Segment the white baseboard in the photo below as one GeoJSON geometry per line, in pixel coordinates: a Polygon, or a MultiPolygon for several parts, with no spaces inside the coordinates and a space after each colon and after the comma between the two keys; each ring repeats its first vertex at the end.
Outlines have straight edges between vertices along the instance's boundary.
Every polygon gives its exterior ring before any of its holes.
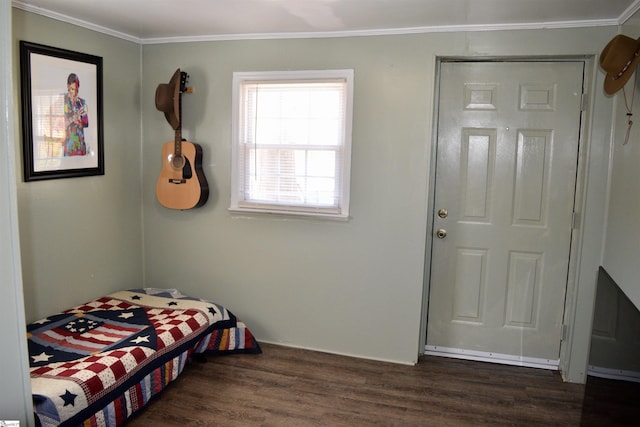
{"type": "Polygon", "coordinates": [[[559,360],[535,358],[489,352],[475,351],[471,350],[425,345],[425,355],[430,355],[486,362],[517,366],[530,367],[551,370],[559,370],[559,360]]]}

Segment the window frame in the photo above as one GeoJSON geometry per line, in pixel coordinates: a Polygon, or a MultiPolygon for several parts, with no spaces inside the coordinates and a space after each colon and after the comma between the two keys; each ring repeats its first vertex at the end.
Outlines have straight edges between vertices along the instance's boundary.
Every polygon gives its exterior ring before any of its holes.
{"type": "Polygon", "coordinates": [[[319,217],[331,219],[348,220],[349,216],[350,183],[353,107],[353,89],[354,71],[350,69],[333,70],[264,71],[252,72],[234,72],[232,88],[232,138],[231,199],[229,211],[243,213],[261,213],[319,217]],[[260,82],[269,83],[299,83],[310,80],[326,81],[340,80],[345,82],[344,128],[343,143],[341,147],[342,161],[340,172],[340,188],[335,192],[339,194],[340,201],[339,206],[329,208],[318,205],[279,204],[254,201],[245,201],[240,174],[244,172],[244,168],[240,166],[241,157],[239,151],[242,145],[241,136],[243,129],[241,128],[242,110],[246,106],[242,94],[244,85],[260,82]]]}

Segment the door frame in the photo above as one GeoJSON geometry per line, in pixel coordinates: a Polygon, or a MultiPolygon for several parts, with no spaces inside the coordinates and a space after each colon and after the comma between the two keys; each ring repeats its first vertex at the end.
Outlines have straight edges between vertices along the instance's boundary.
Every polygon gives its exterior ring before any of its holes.
{"type": "MultiPolygon", "coordinates": [[[[571,238],[563,320],[563,335],[560,346],[560,356],[559,369],[565,381],[584,383],[586,379],[586,370],[588,347],[583,340],[588,339],[584,330],[574,336],[574,325],[579,314],[578,309],[578,300],[582,255],[582,244],[587,226],[583,220],[586,206],[589,151],[590,124],[593,119],[596,64],[594,55],[569,55],[567,56],[532,57],[506,56],[476,57],[440,56],[435,58],[433,112],[428,182],[427,213],[427,225],[424,267],[423,300],[421,318],[419,346],[421,355],[425,353],[430,289],[434,218],[435,195],[436,154],[438,143],[438,129],[440,105],[441,63],[446,62],[579,62],[584,63],[583,86],[584,97],[579,127],[578,158],[574,204],[574,225],[571,238]]],[[[588,334],[590,338],[590,327],[593,315],[592,311],[586,316],[589,320],[588,334]]],[[[586,286],[587,290],[595,289],[595,283],[586,286]]],[[[524,363],[516,362],[511,364],[525,365],[524,363]]],[[[592,294],[591,301],[596,297],[592,294]]]]}

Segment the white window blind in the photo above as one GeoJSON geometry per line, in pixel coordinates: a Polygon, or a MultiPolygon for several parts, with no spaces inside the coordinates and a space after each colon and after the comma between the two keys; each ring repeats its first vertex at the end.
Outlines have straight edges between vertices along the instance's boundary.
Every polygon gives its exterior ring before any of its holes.
{"type": "Polygon", "coordinates": [[[231,209],[348,218],[351,130],[351,102],[353,72],[349,70],[311,72],[234,73],[234,151],[231,209]]]}

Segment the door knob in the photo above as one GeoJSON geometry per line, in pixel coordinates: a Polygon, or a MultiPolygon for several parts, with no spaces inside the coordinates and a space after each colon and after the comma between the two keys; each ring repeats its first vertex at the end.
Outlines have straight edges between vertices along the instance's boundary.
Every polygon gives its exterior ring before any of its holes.
{"type": "Polygon", "coordinates": [[[436,236],[441,239],[444,239],[446,237],[447,233],[448,232],[444,229],[438,229],[436,232],[436,236]]]}
{"type": "Polygon", "coordinates": [[[442,208],[438,210],[438,216],[441,218],[446,218],[448,215],[448,211],[446,209],[442,208]]]}

